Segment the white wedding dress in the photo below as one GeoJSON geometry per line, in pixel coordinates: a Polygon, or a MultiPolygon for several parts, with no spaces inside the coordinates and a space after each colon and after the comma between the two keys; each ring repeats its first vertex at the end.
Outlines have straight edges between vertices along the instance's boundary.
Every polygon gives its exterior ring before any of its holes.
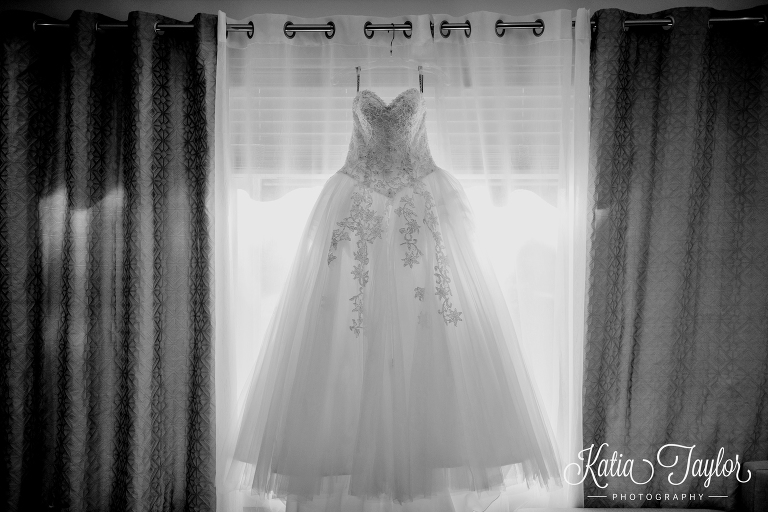
{"type": "Polygon", "coordinates": [[[486,255],[476,249],[472,213],[460,182],[434,163],[429,150],[425,125],[426,105],[418,89],[408,89],[387,105],[371,91],[361,91],[353,101],[354,129],[345,165],[326,182],[306,225],[292,268],[266,335],[247,393],[228,478],[237,485],[260,495],[282,498],[288,511],[334,512],[483,510],[512,481],[560,486],[560,470],[552,435],[524,365],[511,317],[486,255]]]}

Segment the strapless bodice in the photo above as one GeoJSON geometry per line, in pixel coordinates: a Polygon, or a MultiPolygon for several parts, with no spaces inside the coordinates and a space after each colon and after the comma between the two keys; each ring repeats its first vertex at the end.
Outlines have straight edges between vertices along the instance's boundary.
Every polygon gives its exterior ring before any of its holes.
{"type": "Polygon", "coordinates": [[[401,189],[410,185],[433,171],[437,168],[432,158],[429,148],[425,123],[426,113],[425,101],[417,88],[411,88],[399,94],[391,103],[387,104],[376,94],[367,90],[359,91],[353,102],[353,131],[346,162],[339,171],[348,175],[372,189],[391,198],[401,189]]]}

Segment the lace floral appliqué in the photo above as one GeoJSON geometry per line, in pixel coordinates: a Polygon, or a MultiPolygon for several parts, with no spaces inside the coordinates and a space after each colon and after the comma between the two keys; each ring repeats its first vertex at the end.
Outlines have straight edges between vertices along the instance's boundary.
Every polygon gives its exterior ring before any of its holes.
{"type": "Polygon", "coordinates": [[[413,201],[413,196],[404,195],[400,200],[401,206],[394,210],[397,215],[404,218],[406,225],[398,230],[403,235],[404,241],[400,245],[406,246],[405,256],[402,260],[405,266],[412,268],[414,264],[419,264],[418,257],[421,256],[422,252],[417,245],[418,240],[412,236],[419,231],[419,226],[416,218],[415,207],[413,201]]]}
{"type": "Polygon", "coordinates": [[[349,299],[353,304],[353,313],[357,313],[357,318],[353,318],[350,327],[357,337],[363,328],[364,308],[363,301],[365,284],[366,286],[369,276],[367,268],[369,262],[368,251],[368,244],[381,237],[383,228],[383,216],[375,214],[372,204],[371,192],[362,187],[361,189],[353,193],[349,216],[336,224],[340,227],[333,231],[328,257],[328,265],[337,257],[333,253],[337,248],[339,242],[345,240],[350,241],[350,233],[354,233],[357,238],[357,249],[354,253],[354,257],[357,262],[351,272],[358,285],[358,294],[349,299]]]}
{"type": "Polygon", "coordinates": [[[435,246],[435,294],[441,299],[441,307],[438,311],[442,316],[446,324],[452,323],[456,326],[461,319],[461,312],[454,308],[449,298],[452,294],[450,285],[451,279],[445,253],[445,247],[442,238],[434,200],[431,194],[421,182],[415,182],[414,187],[414,192],[422,196],[425,201],[425,206],[423,223],[429,229],[432,234],[435,246]]]}

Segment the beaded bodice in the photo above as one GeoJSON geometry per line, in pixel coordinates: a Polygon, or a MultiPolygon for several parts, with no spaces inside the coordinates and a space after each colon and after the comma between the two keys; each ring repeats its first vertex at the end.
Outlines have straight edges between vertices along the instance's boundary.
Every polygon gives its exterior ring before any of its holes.
{"type": "Polygon", "coordinates": [[[339,171],[348,175],[370,188],[390,198],[394,197],[399,190],[437,169],[429,149],[425,122],[426,114],[425,102],[418,89],[414,88],[402,92],[388,105],[376,94],[367,90],[359,91],[353,102],[353,131],[346,162],[339,171]]]}

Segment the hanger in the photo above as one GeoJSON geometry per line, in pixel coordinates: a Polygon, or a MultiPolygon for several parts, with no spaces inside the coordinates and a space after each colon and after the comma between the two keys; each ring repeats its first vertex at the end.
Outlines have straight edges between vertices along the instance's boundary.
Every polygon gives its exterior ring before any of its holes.
{"type": "Polygon", "coordinates": [[[419,83],[420,91],[423,95],[423,76],[422,67],[420,64],[418,67],[419,79],[419,83]]]}
{"type": "MultiPolygon", "coordinates": [[[[418,66],[419,80],[419,85],[420,91],[423,95],[423,69],[421,65],[418,66]]],[[[356,72],[357,92],[361,91],[360,90],[360,79],[361,67],[356,65],[356,72]]]]}

